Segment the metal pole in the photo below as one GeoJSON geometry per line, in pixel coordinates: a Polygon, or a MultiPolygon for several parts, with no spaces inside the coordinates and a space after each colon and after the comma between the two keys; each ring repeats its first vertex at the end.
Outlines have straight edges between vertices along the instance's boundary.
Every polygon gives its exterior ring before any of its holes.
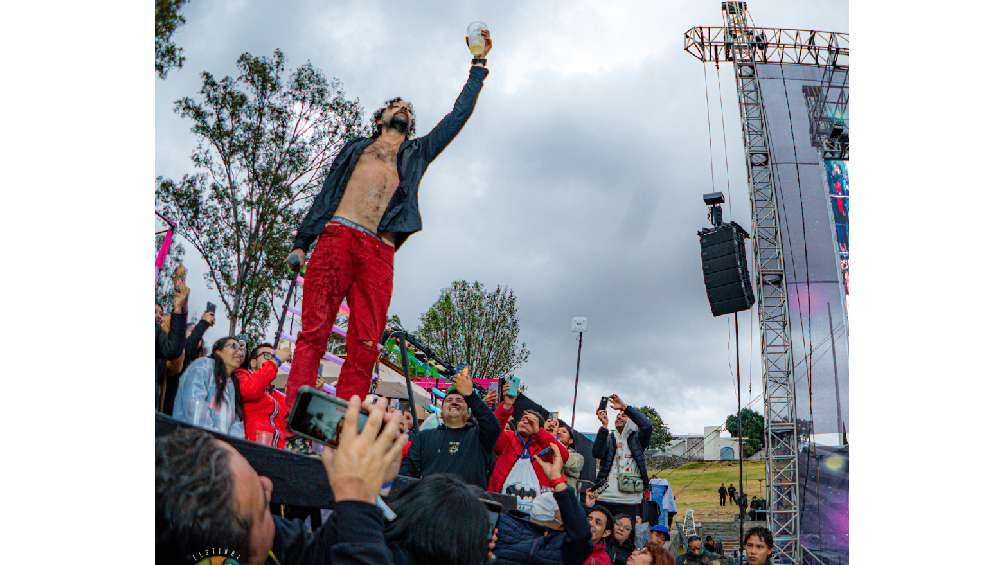
{"type": "Polygon", "coordinates": [[[827,302],[828,318],[830,334],[830,340],[834,374],[834,378],[838,431],[841,435],[841,444],[846,443],[843,431],[844,427],[842,419],[842,409],[840,395],[837,365],[836,344],[832,321],[831,307],[829,302],[827,302]]]}
{"type": "Polygon", "coordinates": [[[417,412],[415,406],[412,389],[412,385],[409,374],[409,364],[406,341],[402,332],[397,332],[396,336],[401,356],[401,361],[406,390],[407,390],[410,408],[413,420],[413,426],[418,426],[417,412]]]}
{"type": "Polygon", "coordinates": [[[579,332],[577,359],[573,399],[572,416],[571,426],[574,431],[575,425],[575,418],[577,399],[577,391],[578,387],[580,366],[583,332],[579,332]]]}
{"type": "MultiPolygon", "coordinates": [[[[739,357],[739,337],[738,314],[734,313],[736,353],[737,404],[738,433],[739,437],[739,467],[740,479],[739,492],[740,500],[743,500],[744,495],[743,450],[743,438],[741,414],[742,407],[741,396],[741,383],[739,357]]],[[[742,542],[744,531],[744,513],[743,508],[740,504],[739,551],[741,556],[744,549],[742,542]]]]}

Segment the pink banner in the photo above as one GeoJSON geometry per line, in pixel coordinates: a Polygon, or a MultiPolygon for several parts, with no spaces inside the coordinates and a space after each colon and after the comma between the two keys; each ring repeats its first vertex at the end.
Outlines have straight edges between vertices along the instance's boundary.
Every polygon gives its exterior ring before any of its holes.
{"type": "Polygon", "coordinates": [[[163,242],[157,254],[155,261],[155,282],[159,274],[159,273],[169,253],[173,234],[173,225],[167,231],[163,242]]]}

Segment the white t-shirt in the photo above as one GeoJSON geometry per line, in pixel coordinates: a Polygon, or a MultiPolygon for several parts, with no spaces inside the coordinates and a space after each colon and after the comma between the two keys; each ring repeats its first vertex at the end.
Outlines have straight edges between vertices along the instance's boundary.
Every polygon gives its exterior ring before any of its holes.
{"type": "Polygon", "coordinates": [[[609,484],[608,488],[599,496],[598,500],[618,504],[638,504],[642,502],[643,493],[620,493],[618,486],[618,476],[622,473],[639,473],[636,463],[632,457],[626,439],[629,434],[637,429],[634,423],[629,420],[625,425],[623,433],[618,433],[615,428],[609,431],[616,441],[616,448],[613,463],[607,480],[609,484]]]}

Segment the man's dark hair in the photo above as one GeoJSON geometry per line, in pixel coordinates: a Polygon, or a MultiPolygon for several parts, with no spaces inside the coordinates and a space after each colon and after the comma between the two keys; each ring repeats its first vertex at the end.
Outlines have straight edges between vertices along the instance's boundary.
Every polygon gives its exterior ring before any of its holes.
{"type": "Polygon", "coordinates": [[[413,105],[400,97],[395,97],[385,102],[383,106],[374,112],[371,122],[374,128],[371,136],[374,140],[381,134],[383,126],[381,122],[383,113],[392,105],[398,102],[403,102],[408,106],[411,122],[406,137],[408,139],[414,137],[416,120],[413,105]]]}
{"type": "Polygon", "coordinates": [[[769,549],[773,549],[774,542],[772,534],[766,527],[760,526],[756,526],[745,532],[743,539],[743,546],[745,546],[751,536],[755,535],[760,538],[769,549]]]}
{"type": "Polygon", "coordinates": [[[601,512],[606,518],[605,531],[612,532],[613,528],[614,517],[610,511],[606,508],[602,506],[594,506],[594,507],[587,509],[587,515],[596,512],[601,512]]]}
{"type": "Polygon", "coordinates": [[[707,535],[705,541],[708,541],[713,542],[714,540],[714,539],[711,535],[707,535]]]}
{"type": "Polygon", "coordinates": [[[219,546],[238,551],[245,559],[249,554],[249,522],[236,513],[234,502],[234,484],[229,462],[229,453],[210,433],[192,428],[184,428],[156,440],[156,563],[188,563],[188,555],[219,546]]]}
{"type": "Polygon", "coordinates": [[[246,355],[241,367],[247,370],[250,370],[250,361],[255,358],[259,354],[261,349],[266,348],[270,348],[274,350],[275,348],[272,343],[265,342],[259,344],[247,355],[246,355]]]}
{"type": "Polygon", "coordinates": [[[696,535],[692,535],[687,538],[687,544],[689,545],[691,542],[696,541],[700,542],[701,540],[702,539],[698,536],[696,535]]]}
{"type": "Polygon", "coordinates": [[[399,516],[385,527],[385,538],[388,544],[393,544],[407,553],[413,565],[465,565],[482,562],[487,554],[488,548],[487,532],[489,527],[487,515],[475,491],[455,475],[433,474],[404,486],[389,504],[399,516]]]}

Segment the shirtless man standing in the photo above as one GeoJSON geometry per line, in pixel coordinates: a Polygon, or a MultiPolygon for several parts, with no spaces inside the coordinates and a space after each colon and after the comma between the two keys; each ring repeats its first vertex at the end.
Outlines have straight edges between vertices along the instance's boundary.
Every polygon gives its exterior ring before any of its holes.
{"type": "Polygon", "coordinates": [[[450,112],[426,136],[415,138],[414,112],[411,104],[399,98],[388,101],[373,117],[375,128],[373,137],[348,141],[334,160],[327,178],[294,239],[292,251],[303,265],[306,250],[317,240],[304,281],[302,325],[287,385],[286,403],[291,407],[301,385],[314,385],[318,367],[340,304],[346,298],[351,308],[346,343],[347,356],[336,387],[337,395],[347,400],[354,394],[363,399],[369,391],[372,369],[378,357],[377,343],[384,329],[392,294],[394,253],[407,238],[422,228],[418,205],[418,185],[428,166],[460,131],[471,114],[488,71],[485,58],[493,45],[488,32],[484,30],[485,48],[483,56],[473,60],[468,79],[450,112]]]}

